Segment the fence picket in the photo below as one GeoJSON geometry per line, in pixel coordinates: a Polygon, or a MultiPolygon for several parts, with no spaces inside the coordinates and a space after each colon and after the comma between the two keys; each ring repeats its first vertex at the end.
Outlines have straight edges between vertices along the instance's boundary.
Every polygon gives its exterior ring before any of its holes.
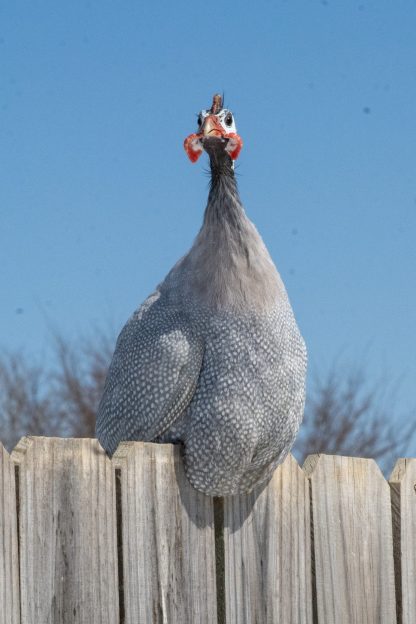
{"type": "Polygon", "coordinates": [[[390,484],[392,491],[392,505],[395,534],[395,546],[396,562],[397,586],[400,592],[398,599],[401,618],[401,624],[414,624],[416,617],[416,587],[415,583],[416,573],[416,459],[399,459],[394,468],[390,480],[390,484]]]}
{"type": "Polygon", "coordinates": [[[21,439],[11,456],[19,466],[20,508],[19,518],[20,538],[20,562],[22,622],[26,624],[116,624],[119,620],[116,545],[116,522],[114,477],[111,463],[96,440],[30,437],[21,439]]]}
{"type": "Polygon", "coordinates": [[[178,446],[137,442],[122,443],[111,461],[96,440],[31,437],[23,438],[10,456],[0,444],[0,624],[181,624],[352,624],[415,624],[416,601],[416,459],[399,459],[388,483],[373,460],[321,455],[308,456],[302,470],[291,455],[275,472],[270,482],[248,495],[214,499],[198,492],[187,482],[178,446]]]}
{"type": "Polygon", "coordinates": [[[19,592],[18,555],[15,486],[14,467],[7,452],[0,442],[0,624],[18,624],[20,620],[19,592]]]}
{"type": "Polygon", "coordinates": [[[310,475],[311,486],[313,531],[315,562],[317,615],[319,624],[394,624],[396,618],[391,511],[389,487],[374,460],[336,456],[316,455],[307,458],[303,469],[310,475]]]}
{"type": "Polygon", "coordinates": [[[263,624],[277,622],[308,624],[312,622],[312,599],[309,506],[309,487],[307,479],[293,457],[289,456],[275,472],[267,487],[255,490],[251,495],[230,497],[224,500],[224,517],[226,605],[226,624],[249,624],[256,622],[263,624]]]}
{"type": "Polygon", "coordinates": [[[127,442],[120,445],[113,459],[121,472],[124,609],[126,624],[149,623],[184,623],[213,624],[217,622],[215,568],[215,555],[212,499],[195,491],[186,479],[178,446],[133,442],[127,442]]]}

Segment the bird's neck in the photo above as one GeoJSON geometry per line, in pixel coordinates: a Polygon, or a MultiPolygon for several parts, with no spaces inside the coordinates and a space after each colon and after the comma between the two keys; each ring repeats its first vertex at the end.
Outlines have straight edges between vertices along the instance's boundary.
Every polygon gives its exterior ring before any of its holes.
{"type": "Polygon", "coordinates": [[[208,201],[204,216],[203,228],[222,227],[227,226],[226,228],[230,234],[236,233],[241,227],[242,223],[246,220],[245,213],[240,200],[232,162],[228,156],[219,159],[215,154],[210,157],[211,171],[211,181],[208,201]]]}
{"type": "Polygon", "coordinates": [[[211,154],[211,187],[202,227],[190,251],[173,269],[168,278],[169,295],[176,301],[190,300],[216,310],[245,312],[255,309],[262,313],[272,309],[279,295],[284,296],[281,281],[261,238],[256,229],[246,216],[239,197],[231,159],[211,154]]]}

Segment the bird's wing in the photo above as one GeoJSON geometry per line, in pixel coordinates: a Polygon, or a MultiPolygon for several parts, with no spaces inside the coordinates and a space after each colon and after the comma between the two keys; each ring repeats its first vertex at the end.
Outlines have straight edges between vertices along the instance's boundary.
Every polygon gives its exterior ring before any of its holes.
{"type": "Polygon", "coordinates": [[[96,434],[102,445],[112,455],[121,440],[153,440],[166,431],[183,412],[190,402],[195,391],[202,363],[204,348],[203,341],[192,332],[187,314],[162,303],[157,292],[148,298],[127,323],[120,334],[107,378],[97,417],[96,434]]]}

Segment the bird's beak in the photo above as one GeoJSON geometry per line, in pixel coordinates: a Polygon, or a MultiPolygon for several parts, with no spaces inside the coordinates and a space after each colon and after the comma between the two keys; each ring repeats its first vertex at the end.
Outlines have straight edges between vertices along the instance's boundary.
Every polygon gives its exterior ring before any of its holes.
{"type": "Polygon", "coordinates": [[[213,115],[208,115],[205,119],[201,129],[201,133],[204,137],[211,136],[223,137],[226,133],[219,120],[217,116],[212,114],[213,115]]]}

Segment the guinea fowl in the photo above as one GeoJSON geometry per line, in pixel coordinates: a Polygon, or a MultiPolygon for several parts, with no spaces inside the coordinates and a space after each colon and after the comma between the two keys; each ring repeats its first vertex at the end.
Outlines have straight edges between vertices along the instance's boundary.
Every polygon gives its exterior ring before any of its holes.
{"type": "Polygon", "coordinates": [[[220,496],[249,492],[255,485],[268,479],[290,450],[302,419],[305,394],[306,350],[281,279],[257,230],[247,217],[239,198],[233,165],[242,146],[231,111],[223,108],[221,96],[215,95],[211,110],[202,110],[198,118],[198,132],[189,136],[184,145],[190,160],[194,163],[205,149],[210,159],[211,185],[202,227],[190,251],[173,267],[164,280],[131,317],[118,338],[97,417],[96,434],[104,449],[112,455],[122,440],[138,440],[182,444],[186,474],[193,486],[206,494],[220,496]]]}

